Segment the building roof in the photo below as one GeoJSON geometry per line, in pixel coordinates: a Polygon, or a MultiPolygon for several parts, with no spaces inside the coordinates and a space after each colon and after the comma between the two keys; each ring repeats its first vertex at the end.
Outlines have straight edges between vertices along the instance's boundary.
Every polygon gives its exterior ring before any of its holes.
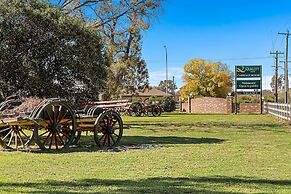
{"type": "Polygon", "coordinates": [[[153,96],[162,97],[166,96],[171,97],[172,95],[173,94],[168,94],[158,89],[154,88],[150,89],[147,89],[143,92],[137,91],[133,93],[129,94],[123,94],[120,96],[125,97],[129,97],[133,96],[137,97],[135,96],[140,97],[148,97],[153,96]]]}

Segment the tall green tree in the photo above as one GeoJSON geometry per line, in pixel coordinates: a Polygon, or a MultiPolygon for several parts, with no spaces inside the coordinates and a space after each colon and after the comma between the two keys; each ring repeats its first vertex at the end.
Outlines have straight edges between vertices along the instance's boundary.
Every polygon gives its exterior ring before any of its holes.
{"type": "Polygon", "coordinates": [[[117,97],[121,91],[132,91],[133,86],[133,82],[136,89],[145,88],[148,84],[148,73],[145,61],[142,58],[141,52],[142,46],[142,37],[141,32],[149,29],[152,20],[156,18],[160,10],[161,0],[99,0],[95,1],[81,0],[60,0],[59,5],[65,13],[78,15],[91,26],[97,29],[101,34],[105,42],[107,48],[111,66],[109,69],[108,77],[107,92],[109,96],[117,97]],[[91,10],[88,14],[88,9],[93,10],[93,13],[91,10]]]}
{"type": "Polygon", "coordinates": [[[220,97],[226,97],[231,90],[232,86],[232,78],[231,74],[226,65],[219,62],[214,63],[210,61],[206,61],[202,59],[191,59],[184,67],[185,73],[183,77],[185,83],[181,90],[181,97],[187,97],[191,95],[194,96],[199,96],[220,97]]]}
{"type": "Polygon", "coordinates": [[[104,46],[97,31],[87,27],[83,21],[76,17],[66,15],[59,9],[57,9],[48,4],[38,0],[2,0],[0,3],[0,37],[1,41],[0,46],[0,78],[1,92],[4,97],[20,90],[24,91],[29,95],[33,95],[41,97],[73,97],[76,92],[80,96],[96,99],[101,88],[104,87],[105,83],[108,61],[105,55],[104,46]]]}

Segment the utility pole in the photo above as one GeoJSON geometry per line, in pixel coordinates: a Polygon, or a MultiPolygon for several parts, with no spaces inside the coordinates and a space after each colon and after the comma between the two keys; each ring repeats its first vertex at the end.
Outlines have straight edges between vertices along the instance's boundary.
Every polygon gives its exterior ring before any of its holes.
{"type": "Polygon", "coordinates": [[[167,48],[168,47],[164,46],[165,50],[165,54],[166,66],[166,94],[168,94],[168,59],[167,52],[167,48]]]}
{"type": "Polygon", "coordinates": [[[288,103],[288,94],[289,86],[288,71],[288,47],[289,37],[291,34],[290,35],[289,31],[288,29],[286,33],[282,33],[280,32],[277,34],[281,35],[285,35],[286,37],[286,46],[285,57],[284,72],[285,94],[285,103],[288,103]]]}
{"type": "Polygon", "coordinates": [[[270,54],[275,54],[275,101],[277,104],[278,100],[278,62],[279,56],[280,54],[284,54],[283,52],[279,52],[278,50],[275,52],[270,52],[270,54]]]}

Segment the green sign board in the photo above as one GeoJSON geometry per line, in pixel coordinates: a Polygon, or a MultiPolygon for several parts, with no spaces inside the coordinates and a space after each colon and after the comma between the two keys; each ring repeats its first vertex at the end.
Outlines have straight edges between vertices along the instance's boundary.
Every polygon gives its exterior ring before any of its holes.
{"type": "Polygon", "coordinates": [[[236,83],[236,89],[261,89],[261,80],[237,80],[236,83]]]}
{"type": "Polygon", "coordinates": [[[236,66],[235,69],[236,73],[236,77],[239,78],[248,78],[261,77],[261,66],[236,66]]]}

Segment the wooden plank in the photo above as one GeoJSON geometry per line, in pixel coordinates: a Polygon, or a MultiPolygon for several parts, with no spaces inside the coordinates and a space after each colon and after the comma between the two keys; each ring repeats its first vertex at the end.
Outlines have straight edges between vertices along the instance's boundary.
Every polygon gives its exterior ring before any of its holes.
{"type": "Polygon", "coordinates": [[[129,105],[130,104],[124,103],[120,104],[111,104],[97,105],[97,107],[102,108],[110,108],[125,107],[129,105]]]}
{"type": "Polygon", "coordinates": [[[93,103],[97,105],[102,104],[111,104],[122,103],[126,103],[130,101],[128,100],[114,100],[112,101],[103,101],[95,102],[93,103]]]}
{"type": "Polygon", "coordinates": [[[18,120],[14,118],[15,119],[9,118],[11,119],[2,119],[0,125],[0,127],[7,126],[17,125],[26,126],[30,126],[35,124],[33,121],[29,120],[18,120]]]}
{"type": "Polygon", "coordinates": [[[88,123],[89,121],[89,123],[93,122],[94,123],[96,119],[95,117],[85,117],[81,118],[77,118],[76,120],[78,124],[83,123],[88,123]]]}
{"type": "Polygon", "coordinates": [[[93,124],[87,124],[81,123],[76,126],[79,128],[92,128],[93,130],[94,126],[94,122],[93,124]]]}

